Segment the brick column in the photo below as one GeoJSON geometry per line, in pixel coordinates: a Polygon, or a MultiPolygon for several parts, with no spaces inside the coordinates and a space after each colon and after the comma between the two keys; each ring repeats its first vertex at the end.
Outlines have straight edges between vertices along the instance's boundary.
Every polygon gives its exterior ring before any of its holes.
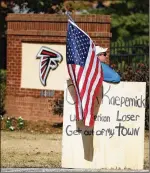
{"type": "MultiPolygon", "coordinates": [[[[22,55],[22,42],[35,43],[59,43],[66,44],[66,37],[67,17],[62,15],[38,14],[8,14],[7,19],[6,17],[7,23],[7,85],[6,106],[6,110],[8,115],[19,117],[17,116],[21,116],[25,119],[30,120],[40,120],[57,121],[62,119],[52,113],[52,107],[54,100],[63,96],[63,91],[56,91],[53,97],[40,97],[40,90],[36,89],[27,89],[21,88],[21,71],[22,63],[21,65],[22,55]]],[[[77,25],[87,32],[94,41],[96,45],[110,48],[110,40],[111,36],[110,29],[110,16],[102,15],[87,15],[79,16],[72,16],[77,25]]],[[[107,59],[108,64],[110,59],[107,59]]]]}

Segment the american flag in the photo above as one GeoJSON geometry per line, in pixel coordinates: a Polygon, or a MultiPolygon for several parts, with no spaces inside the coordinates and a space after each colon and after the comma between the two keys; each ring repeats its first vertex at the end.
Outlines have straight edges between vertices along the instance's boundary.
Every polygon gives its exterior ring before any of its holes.
{"type": "Polygon", "coordinates": [[[76,112],[76,119],[79,120],[83,120],[85,125],[86,126],[90,126],[91,128],[94,124],[94,103],[95,99],[100,87],[102,84],[103,78],[100,60],[97,57],[95,53],[95,46],[93,42],[89,36],[72,21],[69,19],[68,21],[67,36],[66,55],[68,72],[73,84],[74,84],[76,96],[76,102],[75,106],[76,112]]]}

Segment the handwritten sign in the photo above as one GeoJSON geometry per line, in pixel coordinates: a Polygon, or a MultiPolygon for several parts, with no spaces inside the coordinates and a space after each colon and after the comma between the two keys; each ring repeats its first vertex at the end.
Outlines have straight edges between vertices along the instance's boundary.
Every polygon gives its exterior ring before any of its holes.
{"type": "Polygon", "coordinates": [[[104,82],[100,92],[95,101],[95,112],[94,116],[95,120],[95,124],[92,128],[84,126],[83,121],[76,121],[75,108],[75,96],[74,87],[69,79],[65,85],[64,100],[63,132],[62,149],[62,167],[69,168],[79,168],[112,169],[123,169],[127,168],[132,169],[143,169],[144,155],[144,132],[145,110],[145,101],[146,83],[142,82],[121,82],[118,84],[110,84],[104,82]]]}

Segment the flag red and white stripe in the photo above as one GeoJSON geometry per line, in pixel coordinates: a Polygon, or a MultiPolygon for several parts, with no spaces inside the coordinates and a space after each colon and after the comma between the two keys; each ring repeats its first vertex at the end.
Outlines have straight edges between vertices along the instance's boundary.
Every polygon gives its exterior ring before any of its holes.
{"type": "MultiPolygon", "coordinates": [[[[75,45],[75,47],[71,48],[68,45],[68,48],[72,49],[72,51],[70,56],[70,60],[75,59],[73,63],[69,61],[67,61],[68,72],[73,83],[75,88],[76,96],[76,102],[75,106],[76,112],[76,119],[79,120],[84,120],[85,127],[86,126],[93,126],[94,124],[94,102],[97,95],[102,84],[103,79],[103,75],[100,61],[97,57],[95,53],[95,46],[93,42],[89,36],[75,24],[71,21],[69,21],[69,25],[73,26],[72,28],[76,27],[74,32],[74,28],[68,35],[72,33],[71,32],[76,33],[80,33],[78,38],[77,38],[80,42],[80,44],[82,44],[82,40],[84,41],[87,36],[88,43],[87,48],[87,49],[82,51],[87,51],[83,56],[84,56],[83,65],[79,63],[80,59],[82,63],[82,54],[81,46],[78,46],[74,44],[70,44],[73,46],[75,45]],[[79,51],[77,50],[80,53],[74,54],[76,53],[72,53],[73,51],[76,52],[76,48],[81,50],[79,51]],[[76,60],[77,56],[79,58],[76,60]],[[84,37],[84,40],[81,38],[84,37]]],[[[67,41],[69,42],[69,38],[67,41]]]]}

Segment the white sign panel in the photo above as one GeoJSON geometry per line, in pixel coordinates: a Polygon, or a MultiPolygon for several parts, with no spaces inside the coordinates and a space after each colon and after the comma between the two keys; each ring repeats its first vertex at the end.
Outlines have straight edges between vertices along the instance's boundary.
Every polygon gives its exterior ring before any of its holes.
{"type": "Polygon", "coordinates": [[[75,106],[74,87],[68,80],[66,86],[65,84],[64,101],[63,129],[62,152],[62,167],[69,168],[75,168],[116,169],[123,169],[127,168],[134,169],[143,169],[144,159],[144,132],[145,110],[145,101],[146,83],[142,82],[120,82],[119,84],[115,84],[103,83],[103,89],[95,101],[95,124],[93,128],[85,127],[81,121],[76,121],[75,110],[75,106]],[[103,94],[103,99],[101,99],[103,94]]]}
{"type": "Polygon", "coordinates": [[[66,45],[60,44],[42,44],[26,43],[22,43],[22,63],[21,84],[21,88],[39,89],[52,90],[64,90],[64,83],[67,78],[68,75],[66,63],[66,45]]]}

